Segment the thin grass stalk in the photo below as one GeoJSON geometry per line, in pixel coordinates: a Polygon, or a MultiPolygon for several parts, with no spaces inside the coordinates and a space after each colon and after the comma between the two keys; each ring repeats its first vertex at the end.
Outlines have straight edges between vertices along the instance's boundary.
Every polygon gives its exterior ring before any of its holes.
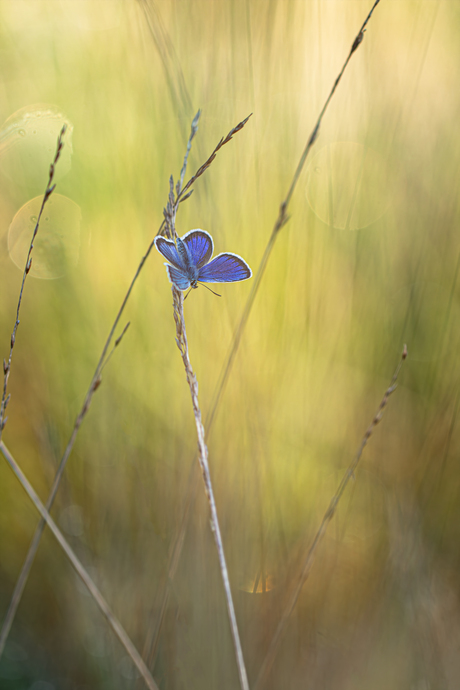
{"type": "MultiPolygon", "coordinates": [[[[179,563],[190,511],[198,484],[198,476],[195,470],[195,458],[194,458],[180,527],[178,535],[174,541],[169,556],[168,565],[163,586],[158,589],[160,593],[157,598],[160,602],[158,607],[159,613],[155,625],[148,633],[144,645],[143,656],[152,664],[155,657],[169,599],[170,583],[174,577],[179,563]]],[[[196,180],[204,174],[216,157],[221,148],[232,140],[233,136],[242,130],[253,113],[239,123],[223,138],[219,142],[211,154],[190,179],[183,188],[183,183],[192,142],[198,128],[198,121],[201,113],[199,110],[192,123],[190,135],[179,179],[176,186],[176,194],[174,194],[174,182],[171,175],[168,204],[164,210],[165,226],[165,235],[172,239],[176,237],[175,222],[179,204],[189,198],[193,191],[192,186],[196,180]]]]}
{"type": "MultiPolygon", "coordinates": [[[[205,424],[208,436],[212,428],[216,413],[235,360],[244,331],[279,232],[289,219],[287,212],[294,191],[311,149],[318,137],[321,124],[324,116],[351,58],[361,43],[364,37],[364,33],[374,11],[380,0],[375,0],[354,41],[347,57],[322,108],[299,161],[286,196],[280,206],[279,214],[276,220],[263,254],[261,262],[253,280],[251,290],[238,325],[235,331],[228,355],[215,390],[209,411],[206,416],[205,424]]],[[[151,659],[157,646],[162,623],[161,619],[164,615],[169,597],[169,583],[174,579],[180,559],[189,513],[198,484],[196,476],[192,473],[188,488],[183,517],[171,551],[168,563],[168,577],[160,606],[160,618],[156,627],[156,632],[152,639],[149,654],[151,659]]]]}
{"type": "MultiPolygon", "coordinates": [[[[176,238],[175,221],[179,204],[189,198],[193,191],[192,187],[195,181],[205,173],[212,163],[223,146],[231,141],[234,135],[243,129],[252,114],[239,123],[224,137],[218,143],[209,157],[197,170],[183,188],[183,183],[192,141],[198,128],[198,122],[201,112],[199,110],[192,123],[190,135],[179,180],[176,186],[176,194],[174,194],[174,183],[171,175],[170,182],[170,191],[167,205],[164,210],[165,224],[165,234],[172,239],[176,238]]],[[[159,597],[160,601],[158,618],[154,629],[148,633],[144,646],[144,657],[152,663],[156,652],[169,598],[169,583],[174,578],[179,562],[190,510],[198,484],[198,478],[192,467],[181,524],[178,535],[174,541],[168,560],[168,565],[163,592],[159,597]]]]}
{"type": "Polygon", "coordinates": [[[322,108],[299,161],[286,196],[280,206],[279,212],[263,254],[262,259],[256,274],[240,321],[235,331],[227,360],[222,371],[206,421],[206,425],[209,433],[223,392],[227,383],[240,342],[250,314],[279,232],[289,220],[288,209],[291,199],[309,154],[318,137],[323,118],[339,84],[352,56],[363,41],[364,33],[374,11],[380,0],[375,0],[353,43],[345,61],[322,108]]]}
{"type": "MultiPolygon", "coordinates": [[[[202,474],[211,517],[210,522],[216,545],[226,601],[232,637],[234,645],[241,690],[249,690],[249,686],[238,628],[228,572],[208,461],[208,452],[205,440],[205,434],[198,397],[198,383],[190,362],[183,306],[184,302],[184,294],[173,285],[172,289],[174,317],[176,326],[176,343],[180,351],[184,366],[188,385],[190,390],[198,440],[198,459],[202,474]]],[[[230,131],[226,137],[221,139],[210,156],[187,183],[183,186],[192,140],[196,133],[200,111],[192,123],[190,138],[188,142],[180,177],[174,190],[174,178],[170,177],[170,190],[168,202],[164,212],[166,235],[175,240],[177,236],[175,225],[179,204],[190,196],[194,182],[205,173],[214,160],[219,150],[232,139],[233,135],[241,130],[248,120],[249,116],[230,131]]]]}
{"type": "Polygon", "coordinates": [[[205,432],[201,416],[198,395],[198,383],[190,362],[183,307],[184,299],[183,293],[172,286],[174,317],[176,325],[176,342],[182,358],[191,395],[198,441],[198,457],[211,516],[210,522],[216,545],[224,588],[232,636],[234,644],[241,689],[249,690],[249,686],[239,634],[227,567],[211,478],[208,460],[208,451],[205,441],[205,432]]]}
{"type": "Polygon", "coordinates": [[[14,473],[42,518],[48,526],[75,570],[87,588],[112,629],[122,644],[144,680],[149,690],[158,690],[158,687],[139,653],[99,590],[75,554],[44,506],[12,455],[2,441],[0,445],[0,450],[14,473]]]}
{"type": "Polygon", "coordinates": [[[256,680],[253,690],[262,690],[272,666],[285,632],[288,621],[296,605],[303,587],[309,575],[316,556],[317,551],[334,516],[341,498],[349,482],[353,478],[361,458],[363,451],[374,431],[376,426],[380,423],[386,406],[390,397],[397,387],[396,383],[402,366],[407,356],[407,349],[405,345],[399,364],[395,371],[390,384],[384,394],[377,411],[364,435],[354,458],[345,472],[324,516],[306,556],[295,587],[284,610],[256,680]]]}
{"type": "MultiPolygon", "coordinates": [[[[45,206],[56,186],[53,182],[57,163],[64,145],[63,139],[68,126],[64,124],[58,137],[56,150],[54,159],[50,166],[49,177],[30,243],[23,273],[16,311],[16,317],[10,341],[10,348],[8,360],[3,359],[3,370],[4,376],[2,398],[0,406],[0,442],[2,438],[2,434],[7,422],[5,414],[10,398],[7,394],[8,383],[11,370],[11,366],[17,330],[20,323],[19,317],[26,280],[32,265],[32,256],[34,245],[39,229],[41,219],[45,206]]],[[[0,648],[0,657],[1,655],[1,646],[0,648]]]]}

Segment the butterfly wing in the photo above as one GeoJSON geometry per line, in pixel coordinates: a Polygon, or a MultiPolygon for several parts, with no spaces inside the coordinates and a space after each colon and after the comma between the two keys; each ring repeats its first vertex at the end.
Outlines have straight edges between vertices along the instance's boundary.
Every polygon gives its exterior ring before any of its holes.
{"type": "Polygon", "coordinates": [[[198,229],[189,231],[181,239],[186,245],[193,264],[198,269],[208,263],[211,258],[213,251],[213,241],[211,235],[205,231],[198,229]]]}
{"type": "Polygon", "coordinates": [[[163,256],[163,257],[175,267],[180,270],[184,270],[184,266],[182,260],[179,255],[176,248],[174,241],[165,238],[161,236],[157,236],[155,239],[155,245],[157,249],[163,256]]]}
{"type": "Polygon", "coordinates": [[[174,284],[177,289],[181,291],[184,291],[190,287],[190,281],[186,273],[185,274],[182,270],[168,264],[165,264],[168,275],[170,282],[174,284]]]}
{"type": "Polygon", "coordinates": [[[221,253],[199,270],[198,282],[207,282],[214,283],[242,281],[248,279],[252,276],[252,271],[246,262],[238,255],[231,253],[221,253]]]}

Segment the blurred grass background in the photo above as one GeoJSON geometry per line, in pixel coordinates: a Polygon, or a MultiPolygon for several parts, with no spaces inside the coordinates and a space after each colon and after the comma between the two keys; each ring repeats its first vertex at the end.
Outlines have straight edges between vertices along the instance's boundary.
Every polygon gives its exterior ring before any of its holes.
{"type": "MultiPolygon", "coordinates": [[[[406,341],[410,353],[399,386],[331,526],[291,620],[267,688],[408,689],[457,688],[460,681],[459,516],[459,205],[460,5],[442,0],[382,0],[331,104],[291,205],[291,219],[278,238],[207,444],[248,672],[253,683],[305,554],[327,506],[376,409],[406,341]],[[267,591],[253,591],[260,572],[267,591]]],[[[72,216],[72,236],[55,239],[69,227],[63,218],[42,240],[65,275],[55,279],[31,278],[27,283],[10,382],[11,401],[4,440],[44,501],[114,316],[141,257],[161,223],[170,173],[178,177],[193,114],[203,109],[189,164],[190,175],[233,126],[253,111],[250,122],[221,153],[178,214],[178,232],[200,227],[212,233],[216,251],[236,251],[256,270],[303,147],[371,3],[363,0],[94,1],[0,1],[0,120],[13,119],[0,130],[0,341],[7,356],[21,274],[10,257],[9,228],[19,209],[43,192],[62,113],[73,126],[71,166],[64,165],[56,192],[79,206],[81,219],[72,216]],[[45,129],[19,134],[26,112],[45,114],[45,129]],[[60,241],[73,247],[65,264],[60,241]]],[[[155,251],[145,268],[125,314],[132,325],[108,367],[72,454],[52,514],[141,651],[157,619],[159,592],[182,513],[197,443],[189,394],[176,346],[171,295],[161,257],[155,251]]],[[[143,687],[120,646],[49,533],[45,533],[0,666],[1,690],[107,690],[143,687]]],[[[160,688],[235,688],[238,682],[216,554],[200,484],[152,670],[160,688]]],[[[223,285],[220,300],[200,288],[185,303],[191,359],[199,381],[202,410],[205,416],[251,284],[223,285]]],[[[0,615],[3,619],[38,517],[5,462],[0,464],[0,615]]]]}

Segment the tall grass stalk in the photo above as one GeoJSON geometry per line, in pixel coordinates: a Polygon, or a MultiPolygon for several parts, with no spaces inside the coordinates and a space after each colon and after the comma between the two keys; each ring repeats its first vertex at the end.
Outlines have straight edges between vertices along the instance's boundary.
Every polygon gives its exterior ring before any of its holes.
{"type": "MultiPolygon", "coordinates": [[[[26,279],[30,271],[32,264],[32,255],[36,238],[38,233],[42,215],[45,207],[56,186],[57,185],[53,184],[56,166],[59,160],[64,144],[63,140],[68,126],[64,124],[58,137],[57,145],[54,159],[50,166],[49,177],[30,243],[23,273],[16,311],[16,317],[10,340],[10,348],[8,360],[3,359],[3,368],[4,376],[2,396],[0,407],[0,441],[7,422],[5,415],[6,409],[10,399],[9,395],[7,396],[8,381],[10,376],[13,353],[16,340],[16,335],[20,322],[19,318],[26,279]]],[[[0,636],[0,657],[1,655],[1,638],[0,636]]]]}
{"type": "MultiPolygon", "coordinates": [[[[198,383],[190,361],[184,312],[184,294],[172,285],[173,306],[176,329],[176,343],[180,352],[184,366],[187,381],[190,391],[198,441],[198,458],[210,511],[210,522],[218,554],[233,642],[235,651],[241,690],[249,690],[249,686],[238,628],[228,572],[214,494],[208,460],[208,451],[205,440],[205,435],[198,395],[198,383]]],[[[247,118],[230,132],[225,139],[221,140],[211,155],[183,188],[183,182],[192,141],[196,132],[199,115],[198,113],[192,124],[191,134],[188,142],[183,164],[175,195],[173,179],[170,180],[170,194],[168,203],[164,213],[166,224],[166,233],[171,239],[176,239],[175,221],[180,201],[188,197],[194,181],[204,173],[213,161],[221,147],[230,141],[234,133],[240,131],[249,118],[247,118]]]]}
{"type": "Polygon", "coordinates": [[[288,207],[309,154],[319,135],[322,120],[333,97],[352,56],[363,41],[365,31],[374,11],[380,0],[375,0],[353,43],[346,59],[320,112],[300,159],[294,174],[286,196],[280,205],[279,212],[263,254],[262,259],[256,274],[240,321],[235,331],[229,353],[218,383],[206,422],[208,430],[212,426],[219,403],[229,377],[238,348],[268,263],[280,231],[289,220],[288,207]]]}
{"type": "Polygon", "coordinates": [[[189,356],[184,313],[183,307],[184,299],[183,293],[172,286],[174,316],[176,327],[176,342],[182,358],[191,395],[198,441],[198,458],[203,478],[206,496],[208,501],[210,512],[210,522],[216,545],[224,588],[231,630],[236,656],[241,688],[245,690],[249,690],[248,682],[231,590],[222,537],[218,517],[208,460],[208,451],[205,441],[205,430],[203,425],[198,396],[198,383],[190,362],[189,356]]]}
{"type": "Polygon", "coordinates": [[[339,503],[349,482],[354,476],[364,450],[375,428],[381,420],[386,406],[390,397],[397,387],[396,383],[402,366],[407,357],[407,349],[404,345],[401,359],[395,371],[390,384],[384,394],[377,411],[364,435],[354,458],[345,472],[324,516],[306,556],[295,586],[281,617],[260,670],[253,690],[262,690],[266,682],[284,634],[289,619],[296,605],[303,587],[310,573],[316,554],[339,503]]]}

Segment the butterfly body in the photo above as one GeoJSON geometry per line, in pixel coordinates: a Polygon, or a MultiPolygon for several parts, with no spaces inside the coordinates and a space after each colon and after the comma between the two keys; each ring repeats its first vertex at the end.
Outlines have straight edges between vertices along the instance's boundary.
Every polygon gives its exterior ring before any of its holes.
{"type": "Polygon", "coordinates": [[[177,237],[176,245],[177,251],[182,262],[186,274],[190,281],[190,285],[193,289],[198,287],[197,283],[199,276],[199,269],[194,265],[193,260],[188,249],[186,244],[181,238],[177,237]]]}
{"type": "Polygon", "coordinates": [[[197,229],[188,232],[175,242],[160,236],[155,239],[156,248],[169,263],[165,263],[170,282],[174,284],[176,288],[182,291],[192,288],[197,288],[199,283],[238,282],[252,277],[252,271],[246,262],[238,255],[231,253],[222,253],[211,259],[213,251],[213,241],[211,235],[205,231],[197,229]]]}

